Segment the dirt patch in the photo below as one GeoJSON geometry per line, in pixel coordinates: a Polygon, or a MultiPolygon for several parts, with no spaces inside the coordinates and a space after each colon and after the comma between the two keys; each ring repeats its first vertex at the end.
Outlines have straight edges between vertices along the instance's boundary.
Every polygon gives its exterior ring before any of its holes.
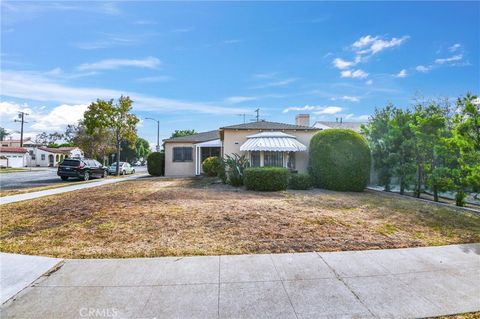
{"type": "Polygon", "coordinates": [[[480,241],[480,216],[462,213],[453,209],[420,202],[407,198],[393,198],[376,192],[348,193],[319,190],[266,193],[252,192],[216,183],[209,179],[183,179],[179,180],[150,179],[130,181],[13,204],[0,206],[1,225],[0,230],[0,251],[74,258],[230,254],[352,250],[408,247],[475,242],[480,241]]]}

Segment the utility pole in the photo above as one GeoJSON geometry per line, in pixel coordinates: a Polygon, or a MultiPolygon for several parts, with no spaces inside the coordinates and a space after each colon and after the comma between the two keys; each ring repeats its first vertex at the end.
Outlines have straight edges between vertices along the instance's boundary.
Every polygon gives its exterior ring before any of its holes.
{"type": "Polygon", "coordinates": [[[24,118],[26,115],[30,115],[28,113],[21,111],[18,112],[18,118],[20,119],[15,119],[14,122],[21,122],[21,130],[20,143],[20,147],[23,147],[23,139],[24,123],[28,123],[29,122],[25,122],[24,118]]]}
{"type": "Polygon", "coordinates": [[[260,110],[258,107],[255,111],[256,113],[256,122],[259,122],[260,118],[259,114],[260,110]]]}
{"type": "Polygon", "coordinates": [[[151,118],[146,118],[144,119],[152,120],[156,122],[157,122],[157,140],[156,151],[159,152],[160,152],[160,142],[159,144],[160,138],[159,140],[160,129],[159,120],[158,120],[151,118]]]}

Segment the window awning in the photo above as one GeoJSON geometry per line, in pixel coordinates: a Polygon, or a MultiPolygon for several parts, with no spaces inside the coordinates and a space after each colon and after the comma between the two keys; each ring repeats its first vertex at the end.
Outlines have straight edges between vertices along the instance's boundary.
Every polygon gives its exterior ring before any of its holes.
{"type": "Polygon", "coordinates": [[[290,152],[295,152],[306,151],[307,147],[298,141],[297,141],[296,137],[282,132],[264,132],[248,136],[247,137],[247,141],[240,147],[240,151],[267,151],[290,152]]]}

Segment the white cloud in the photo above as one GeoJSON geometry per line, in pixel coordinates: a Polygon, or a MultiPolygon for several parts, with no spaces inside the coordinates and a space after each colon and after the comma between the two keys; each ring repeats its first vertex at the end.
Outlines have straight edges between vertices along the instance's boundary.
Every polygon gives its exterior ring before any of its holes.
{"type": "Polygon", "coordinates": [[[69,124],[76,124],[79,120],[83,118],[83,113],[87,110],[88,104],[74,105],[63,104],[55,107],[48,112],[45,112],[45,106],[37,107],[33,108],[28,106],[28,104],[21,104],[10,102],[0,102],[0,117],[15,118],[19,111],[23,111],[29,114],[26,119],[32,129],[46,131],[62,130],[69,124]]]}
{"type": "Polygon", "coordinates": [[[288,107],[283,110],[283,113],[286,113],[290,111],[315,111],[314,113],[318,115],[323,114],[335,114],[341,112],[343,109],[341,107],[335,106],[316,106],[306,105],[300,107],[296,106],[288,107]]]}
{"type": "Polygon", "coordinates": [[[136,45],[145,40],[146,34],[142,34],[140,35],[136,34],[130,35],[120,34],[110,34],[106,33],[102,34],[102,38],[100,39],[89,41],[80,42],[72,43],[75,47],[86,50],[102,49],[109,48],[119,46],[127,46],[136,45]]]}
{"type": "Polygon", "coordinates": [[[367,85],[372,85],[373,84],[373,80],[368,80],[364,83],[367,85]]]}
{"type": "Polygon", "coordinates": [[[450,52],[455,52],[459,49],[461,48],[461,44],[457,43],[448,48],[450,52]]]}
{"type": "Polygon", "coordinates": [[[337,58],[333,60],[333,63],[336,68],[341,69],[341,70],[346,69],[356,64],[355,62],[350,61],[346,61],[340,58],[337,58]]]}
{"type": "Polygon", "coordinates": [[[332,97],[331,99],[332,101],[341,100],[352,102],[359,102],[360,100],[360,98],[355,96],[350,96],[344,95],[346,96],[338,97],[332,97]]]}
{"type": "Polygon", "coordinates": [[[21,104],[6,102],[2,101],[1,103],[0,101],[0,119],[12,119],[17,118],[17,114],[21,111],[30,114],[32,113],[31,107],[30,109],[27,104],[21,104]]]}
{"type": "Polygon", "coordinates": [[[234,104],[240,103],[248,101],[256,100],[257,99],[256,97],[248,96],[232,96],[225,99],[225,100],[227,103],[234,104]]]}
{"type": "Polygon", "coordinates": [[[247,112],[248,110],[244,108],[236,108],[213,105],[209,103],[192,102],[153,96],[148,96],[134,92],[116,90],[91,87],[79,87],[69,86],[55,82],[48,78],[42,75],[31,73],[6,70],[2,70],[0,75],[2,96],[39,101],[58,102],[64,104],[88,104],[98,98],[103,99],[119,98],[122,94],[131,97],[134,102],[134,110],[138,110],[154,112],[177,111],[188,111],[200,113],[215,114],[234,114],[247,112]]]}
{"type": "Polygon", "coordinates": [[[298,80],[297,78],[286,78],[288,79],[278,80],[274,81],[259,85],[254,88],[260,88],[277,87],[281,87],[286,86],[298,80]]]}
{"type": "Polygon", "coordinates": [[[416,70],[417,71],[422,73],[426,73],[430,71],[431,69],[431,67],[429,66],[419,65],[415,68],[416,70]]]}
{"type": "Polygon", "coordinates": [[[395,75],[395,77],[400,78],[404,78],[408,75],[406,70],[404,69],[402,69],[399,73],[395,75]]]}
{"type": "Polygon", "coordinates": [[[383,39],[379,36],[375,36],[367,35],[354,42],[352,46],[356,51],[357,54],[375,54],[380,52],[388,48],[391,48],[399,46],[405,42],[410,36],[404,36],[400,38],[394,37],[390,39],[383,39]]]}
{"type": "Polygon", "coordinates": [[[81,71],[85,71],[108,70],[117,69],[121,67],[128,67],[151,68],[155,68],[159,66],[161,62],[158,58],[152,57],[148,57],[143,59],[107,59],[98,61],[98,62],[82,64],[76,68],[81,71]]]}
{"type": "Polygon", "coordinates": [[[451,57],[447,58],[440,58],[435,60],[435,63],[438,64],[444,64],[446,63],[458,61],[463,59],[463,55],[459,54],[460,55],[455,55],[451,57]]]}
{"type": "Polygon", "coordinates": [[[360,69],[356,69],[358,70],[346,70],[341,72],[341,77],[350,78],[358,78],[362,79],[368,77],[368,73],[367,73],[360,69]]]}
{"type": "Polygon", "coordinates": [[[35,123],[31,127],[35,129],[42,130],[52,131],[53,130],[61,130],[65,128],[69,124],[77,124],[83,117],[84,112],[87,110],[88,106],[87,104],[73,105],[63,104],[54,108],[47,114],[39,114],[35,115],[35,123]]]}

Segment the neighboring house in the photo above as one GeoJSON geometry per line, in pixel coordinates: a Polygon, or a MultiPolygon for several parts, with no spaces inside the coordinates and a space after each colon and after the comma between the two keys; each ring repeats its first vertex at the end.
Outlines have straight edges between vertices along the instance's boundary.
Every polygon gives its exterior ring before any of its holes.
{"type": "MultiPolygon", "coordinates": [[[[21,147],[20,143],[20,139],[14,139],[10,137],[9,139],[4,139],[6,140],[1,141],[1,146],[4,147],[21,147]]],[[[37,146],[33,140],[29,137],[24,139],[23,140],[23,145],[22,147],[33,147],[37,146]]]]}
{"type": "Polygon", "coordinates": [[[2,166],[7,167],[18,168],[25,167],[27,164],[28,152],[26,148],[16,147],[5,147],[1,146],[0,149],[0,162],[2,166]]]}
{"type": "Polygon", "coordinates": [[[201,165],[204,159],[210,156],[222,156],[236,154],[243,154],[249,159],[252,166],[276,166],[285,167],[295,171],[306,172],[308,165],[308,149],[312,136],[320,129],[309,126],[309,116],[302,114],[296,116],[296,124],[291,124],[261,121],[222,127],[218,130],[200,133],[189,136],[173,138],[164,140],[165,144],[165,176],[193,176],[202,174],[201,165]]]}
{"type": "Polygon", "coordinates": [[[349,129],[360,133],[361,131],[361,126],[366,124],[368,123],[360,122],[344,122],[342,118],[338,118],[335,122],[331,121],[318,121],[312,126],[321,129],[329,129],[336,128],[349,129]]]}
{"type": "Polygon", "coordinates": [[[52,167],[56,167],[64,158],[83,158],[83,153],[81,149],[77,147],[61,147],[57,148],[41,147],[29,149],[29,161],[28,166],[52,167]]]}

